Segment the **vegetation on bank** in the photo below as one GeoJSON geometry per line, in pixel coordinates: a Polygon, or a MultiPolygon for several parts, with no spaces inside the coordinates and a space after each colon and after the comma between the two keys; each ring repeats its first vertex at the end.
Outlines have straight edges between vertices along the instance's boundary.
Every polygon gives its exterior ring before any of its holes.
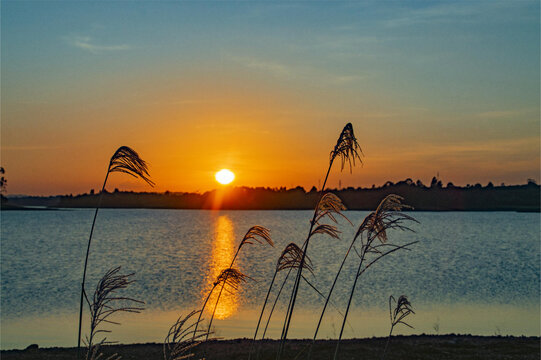
{"type": "MultiPolygon", "coordinates": [[[[351,210],[370,210],[376,208],[381,199],[391,194],[396,194],[408,200],[408,204],[418,211],[540,211],[540,187],[533,180],[523,185],[495,186],[490,183],[486,186],[476,185],[463,187],[455,186],[450,183],[445,186],[435,177],[430,185],[425,185],[420,182],[409,179],[395,183],[388,182],[382,186],[369,188],[350,188],[330,190],[340,198],[345,206],[351,210]]],[[[247,210],[303,210],[314,209],[319,197],[318,191],[313,187],[309,192],[300,186],[292,189],[280,188],[260,188],[236,187],[225,190],[215,190],[203,193],[177,193],[167,192],[163,193],[147,192],[116,191],[110,192],[104,191],[101,204],[101,208],[153,208],[176,209],[209,209],[213,208],[247,210]]],[[[95,208],[100,193],[92,192],[78,195],[63,195],[47,197],[34,196],[9,198],[9,204],[15,206],[40,206],[74,208],[95,208]]]]}
{"type": "MultiPolygon", "coordinates": [[[[411,359],[422,360],[444,359],[455,360],[464,360],[469,359],[484,360],[503,359],[538,360],[540,356],[539,337],[517,337],[456,335],[429,335],[393,336],[392,344],[385,355],[386,360],[407,360],[411,359]]],[[[217,358],[225,360],[247,359],[251,340],[247,339],[236,339],[234,340],[213,340],[201,345],[207,347],[195,349],[196,355],[200,357],[204,350],[209,358],[217,358]]],[[[351,359],[380,360],[387,338],[377,338],[344,340],[341,349],[343,359],[351,359]]],[[[3,360],[53,360],[74,360],[77,348],[38,348],[34,346],[24,350],[14,350],[2,351],[0,355],[3,360]]],[[[117,345],[109,345],[102,348],[105,357],[117,353],[122,354],[122,360],[138,360],[142,359],[163,360],[163,344],[149,343],[147,344],[117,345]]],[[[329,359],[334,349],[335,341],[329,340],[317,340],[313,359],[329,359]]],[[[262,359],[274,360],[279,340],[258,340],[257,346],[262,345],[262,359]]],[[[289,340],[286,346],[286,355],[297,353],[301,350],[310,346],[311,340],[289,340]]]]}

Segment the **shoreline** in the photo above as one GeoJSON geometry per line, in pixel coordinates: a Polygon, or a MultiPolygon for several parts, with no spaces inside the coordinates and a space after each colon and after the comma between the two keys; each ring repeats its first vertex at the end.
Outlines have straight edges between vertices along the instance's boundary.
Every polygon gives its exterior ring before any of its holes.
{"type": "MultiPolygon", "coordinates": [[[[263,208],[222,208],[218,209],[198,208],[186,208],[164,207],[146,207],[142,206],[132,207],[120,207],[111,206],[109,207],[100,207],[101,210],[108,209],[120,210],[129,209],[156,210],[193,210],[216,211],[311,211],[314,209],[306,208],[300,208],[296,209],[292,208],[277,208],[273,209],[263,208]]],[[[529,213],[540,213],[541,209],[510,208],[508,209],[491,209],[487,210],[471,209],[411,209],[405,212],[426,212],[433,213],[456,212],[506,212],[529,213]]],[[[62,211],[95,209],[95,207],[43,207],[21,206],[11,206],[7,207],[1,206],[0,211],[62,211]]],[[[346,209],[345,212],[350,211],[371,211],[374,209],[346,209]]]]}
{"type": "MultiPolygon", "coordinates": [[[[430,335],[422,334],[405,336],[397,335],[392,337],[385,358],[390,359],[491,359],[499,358],[514,359],[540,359],[540,336],[487,336],[450,334],[442,335],[430,335]]],[[[209,359],[247,359],[251,345],[251,339],[242,338],[229,340],[210,340],[195,349],[196,359],[202,357],[209,359]]],[[[380,359],[387,340],[386,336],[373,338],[351,339],[342,340],[340,347],[340,359],[380,359]]],[[[41,348],[34,344],[23,350],[1,350],[0,354],[3,360],[50,359],[74,359],[76,348],[63,348],[59,347],[41,348]]],[[[104,357],[117,353],[124,359],[163,359],[163,344],[155,343],[142,343],[138,344],[119,344],[103,346],[104,357]]],[[[293,339],[287,341],[284,359],[292,359],[298,356],[303,359],[313,340],[308,339],[293,339]]],[[[313,359],[326,359],[333,354],[336,344],[336,340],[316,340],[313,359]]],[[[273,359],[280,340],[258,340],[255,347],[260,346],[262,359],[273,359]]]]}

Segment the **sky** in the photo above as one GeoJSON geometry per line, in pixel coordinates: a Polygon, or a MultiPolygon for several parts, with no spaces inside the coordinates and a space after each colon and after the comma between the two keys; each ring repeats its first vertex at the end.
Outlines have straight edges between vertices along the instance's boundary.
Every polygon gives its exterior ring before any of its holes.
{"type": "Polygon", "coordinates": [[[106,2],[64,1],[1,1],[1,166],[5,167],[9,194],[49,195],[87,192],[101,187],[110,157],[120,145],[132,146],[148,163],[155,188],[124,174],[113,174],[108,181],[108,190],[202,192],[221,187],[214,180],[214,172],[226,167],[236,173],[235,186],[318,186],[325,175],[330,153],[343,126],[350,121],[364,153],[363,166],[341,172],[338,166],[331,172],[330,187],[369,186],[410,178],[428,183],[438,173],[444,184],[523,184],[530,178],[540,181],[540,1],[452,1],[214,2],[128,1],[106,2]]]}

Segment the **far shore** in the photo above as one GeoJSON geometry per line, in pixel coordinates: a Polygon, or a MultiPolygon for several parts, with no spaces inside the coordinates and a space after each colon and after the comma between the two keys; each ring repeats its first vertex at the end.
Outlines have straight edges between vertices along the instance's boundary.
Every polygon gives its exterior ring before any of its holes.
{"type": "MultiPolygon", "coordinates": [[[[490,336],[455,335],[424,335],[393,336],[385,356],[386,360],[431,359],[526,359],[538,360],[540,356],[540,337],[490,336]]],[[[230,360],[237,359],[247,359],[251,345],[251,339],[213,340],[203,344],[195,349],[195,359],[205,358],[230,360]]],[[[340,344],[339,359],[381,359],[387,338],[345,339],[340,344]]],[[[73,359],[76,355],[76,348],[40,348],[35,344],[24,350],[5,350],[0,353],[2,360],[51,359],[73,359]]],[[[104,358],[116,353],[126,360],[133,359],[163,359],[163,344],[148,343],[144,344],[111,345],[103,347],[104,358]]],[[[284,359],[305,359],[312,340],[287,340],[284,359]]],[[[318,340],[314,348],[314,360],[332,358],[337,340],[318,340]]],[[[257,341],[255,348],[261,347],[260,359],[274,359],[279,340],[274,340],[257,341]]]]}
{"type": "MultiPolygon", "coordinates": [[[[95,208],[99,203],[101,208],[187,209],[257,210],[312,210],[316,205],[320,195],[315,187],[307,191],[302,186],[290,189],[282,188],[264,188],[233,187],[202,193],[177,193],[169,192],[159,193],[120,191],[97,193],[92,192],[76,195],[36,196],[23,196],[9,197],[2,202],[2,210],[14,210],[28,207],[55,208],[95,208]]],[[[389,182],[380,187],[360,188],[326,189],[339,197],[348,210],[374,210],[379,204],[381,200],[390,194],[395,194],[403,197],[406,204],[416,211],[506,211],[539,212],[541,208],[541,187],[532,181],[525,185],[500,186],[488,185],[484,187],[479,184],[474,186],[460,187],[449,184],[445,187],[439,182],[433,182],[430,187],[415,183],[409,179],[394,184],[389,182]]]]}

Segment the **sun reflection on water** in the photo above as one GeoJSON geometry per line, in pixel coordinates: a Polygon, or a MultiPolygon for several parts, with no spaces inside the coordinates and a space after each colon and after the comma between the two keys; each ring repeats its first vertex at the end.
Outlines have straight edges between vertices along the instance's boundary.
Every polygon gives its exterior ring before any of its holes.
{"type": "MultiPolygon", "coordinates": [[[[202,295],[204,301],[214,282],[222,270],[230,266],[232,260],[236,249],[234,235],[234,226],[232,220],[226,215],[219,215],[214,222],[214,237],[211,256],[210,270],[206,282],[205,291],[202,295]]],[[[238,298],[236,292],[229,292],[226,287],[220,296],[220,300],[216,308],[215,315],[215,319],[226,319],[236,313],[238,305],[238,298]]],[[[207,313],[212,314],[221,286],[217,286],[210,298],[206,309],[207,313]]]]}

